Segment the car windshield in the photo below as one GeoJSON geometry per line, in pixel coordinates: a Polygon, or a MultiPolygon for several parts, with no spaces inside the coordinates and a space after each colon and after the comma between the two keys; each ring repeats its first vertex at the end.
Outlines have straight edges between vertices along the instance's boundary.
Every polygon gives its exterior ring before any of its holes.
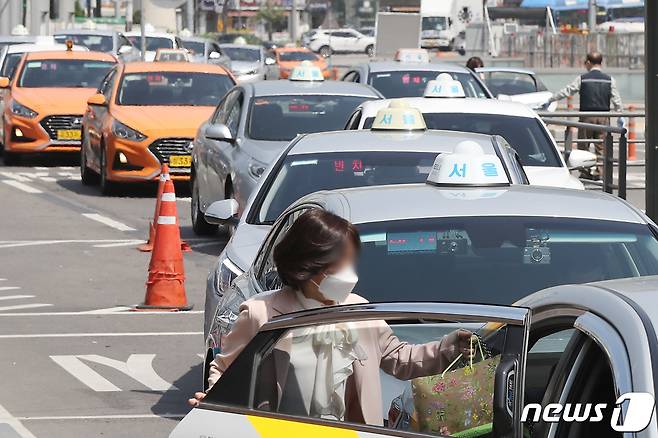
{"type": "Polygon", "coordinates": [[[474,216],[473,217],[418,219],[358,224],[362,243],[360,262],[358,269],[359,279],[355,291],[372,302],[401,301],[447,301],[470,303],[510,304],[531,293],[552,286],[658,274],[658,242],[646,225],[599,220],[532,217],[508,217],[474,216]]]}
{"type": "Polygon", "coordinates": [[[393,152],[369,151],[367,152],[345,152],[308,154],[287,156],[283,162],[268,179],[263,191],[264,196],[255,202],[260,203],[255,206],[256,218],[255,222],[259,224],[271,224],[291,204],[298,199],[315,191],[378,185],[416,183],[425,181],[438,153],[424,152],[393,152]]]}
{"type": "MultiPolygon", "coordinates": [[[[161,48],[174,48],[173,42],[170,38],[162,37],[151,37],[147,36],[145,39],[146,49],[148,51],[155,51],[161,48]]],[[[141,36],[139,35],[126,36],[134,46],[141,49],[141,36]]]]}
{"type": "MultiPolygon", "coordinates": [[[[522,165],[529,166],[561,167],[562,164],[550,139],[549,135],[539,121],[533,118],[490,114],[458,113],[423,113],[428,129],[470,132],[503,136],[519,155],[522,165]]],[[[375,117],[369,117],[364,122],[364,129],[370,129],[375,117]]]]}
{"type": "Polygon", "coordinates": [[[108,35],[78,34],[60,34],[53,37],[57,43],[63,43],[67,40],[73,41],[74,45],[80,45],[85,47],[92,51],[109,52],[113,52],[113,37],[108,35]]]}
{"type": "Polygon", "coordinates": [[[144,72],[140,73],[129,73],[124,75],[117,99],[118,105],[189,106],[215,106],[219,101],[234,84],[232,80],[226,75],[188,72],[144,72]]]}
{"type": "Polygon", "coordinates": [[[258,97],[253,99],[248,129],[249,137],[256,140],[281,141],[289,141],[299,134],[343,129],[349,116],[355,108],[368,98],[363,96],[352,96],[320,94],[316,95],[299,95],[258,97]]]}
{"type": "Polygon", "coordinates": [[[229,57],[233,61],[237,61],[256,62],[260,61],[260,50],[256,49],[247,48],[227,47],[221,47],[224,54],[229,57]]]}
{"type": "Polygon", "coordinates": [[[0,76],[11,78],[13,77],[16,68],[22,57],[23,53],[12,53],[6,55],[4,62],[0,71],[0,76]]]}
{"type": "Polygon", "coordinates": [[[279,52],[279,57],[280,61],[285,61],[283,62],[292,61],[303,61],[307,60],[312,61],[317,61],[318,57],[314,54],[310,52],[302,51],[287,51],[285,52],[279,52]]]}
{"type": "MultiPolygon", "coordinates": [[[[428,82],[434,79],[443,72],[437,71],[388,71],[385,72],[370,73],[369,84],[379,91],[387,98],[416,97],[422,97],[428,82]]],[[[484,87],[469,73],[449,72],[451,76],[462,84],[465,93],[467,97],[488,97],[484,87]]]]}
{"type": "Polygon", "coordinates": [[[499,94],[508,95],[513,95],[537,92],[540,91],[546,91],[545,85],[538,81],[535,84],[535,79],[530,75],[525,73],[507,72],[487,72],[480,73],[483,77],[485,83],[491,92],[498,97],[499,94]]]}
{"type": "Polygon", "coordinates": [[[438,16],[433,17],[422,17],[422,30],[425,31],[435,31],[433,30],[439,31],[444,30],[448,27],[446,25],[447,21],[446,17],[438,16]]]}
{"type": "Polygon", "coordinates": [[[191,52],[192,55],[198,55],[203,56],[205,51],[205,43],[203,42],[189,41],[184,41],[183,44],[184,47],[191,52]]]}
{"type": "Polygon", "coordinates": [[[88,60],[64,59],[49,59],[45,60],[32,60],[25,63],[20,76],[19,87],[37,87],[42,88],[46,87],[69,88],[96,88],[100,85],[101,81],[115,64],[111,62],[88,60]]]}

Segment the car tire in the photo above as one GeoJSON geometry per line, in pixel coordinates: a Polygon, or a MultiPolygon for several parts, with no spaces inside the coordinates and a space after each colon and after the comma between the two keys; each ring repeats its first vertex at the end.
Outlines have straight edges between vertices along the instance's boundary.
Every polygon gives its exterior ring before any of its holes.
{"type": "Polygon", "coordinates": [[[365,50],[366,55],[369,57],[373,57],[375,54],[374,45],[368,45],[365,50]]]}
{"type": "Polygon", "coordinates": [[[212,235],[217,232],[219,227],[216,225],[210,224],[204,219],[204,214],[200,209],[200,203],[198,191],[198,183],[193,174],[191,184],[191,218],[194,234],[202,236],[212,235]]]}
{"type": "Polygon", "coordinates": [[[80,167],[81,181],[83,185],[94,185],[98,184],[99,180],[99,175],[94,172],[87,166],[86,153],[86,148],[84,144],[85,140],[83,140],[80,151],[80,167]]]}
{"type": "Polygon", "coordinates": [[[322,57],[326,58],[332,55],[333,51],[330,46],[326,45],[323,45],[318,51],[318,52],[322,57]]]}
{"type": "Polygon", "coordinates": [[[107,160],[105,147],[101,144],[100,171],[100,190],[102,195],[107,196],[113,194],[115,185],[108,179],[107,170],[107,160]]]}
{"type": "Polygon", "coordinates": [[[21,155],[19,153],[11,152],[4,150],[3,153],[3,161],[5,166],[15,166],[19,164],[20,162],[21,155]]]}

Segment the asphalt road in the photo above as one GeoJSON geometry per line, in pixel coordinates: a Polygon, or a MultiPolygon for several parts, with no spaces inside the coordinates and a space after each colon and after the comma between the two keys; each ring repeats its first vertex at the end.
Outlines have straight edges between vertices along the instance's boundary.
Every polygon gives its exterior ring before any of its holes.
{"type": "Polygon", "coordinates": [[[166,436],[188,409],[184,400],[201,385],[202,319],[206,274],[224,244],[221,238],[197,239],[192,232],[189,217],[190,202],[184,184],[177,187],[179,216],[182,236],[191,244],[193,251],[185,254],[187,300],[195,306],[191,312],[157,313],[130,312],[124,308],[143,302],[149,255],[134,249],[147,236],[148,222],[154,210],[155,186],[128,186],[111,197],[102,197],[96,188],[82,186],[75,157],[42,157],[30,160],[21,167],[0,167],[0,377],[0,437],[83,437],[166,436]]]}

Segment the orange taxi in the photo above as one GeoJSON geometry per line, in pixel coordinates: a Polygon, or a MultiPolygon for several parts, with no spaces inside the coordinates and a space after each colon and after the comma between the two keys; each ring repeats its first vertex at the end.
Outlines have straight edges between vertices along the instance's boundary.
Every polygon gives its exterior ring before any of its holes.
{"type": "Polygon", "coordinates": [[[88,107],[83,120],[83,140],[81,150],[81,177],[84,184],[100,184],[102,193],[107,194],[115,183],[157,180],[163,163],[169,164],[171,178],[175,180],[188,180],[190,175],[191,147],[198,127],[210,117],[218,103],[235,83],[234,78],[224,67],[210,64],[175,62],[136,62],[117,65],[102,82],[97,93],[88,99],[88,107]]]}
{"type": "Polygon", "coordinates": [[[98,52],[84,52],[68,50],[60,51],[26,53],[16,68],[16,73],[11,81],[5,77],[0,77],[0,88],[6,89],[3,113],[2,143],[4,147],[3,161],[8,165],[16,164],[22,154],[42,152],[70,152],[79,150],[81,142],[81,125],[88,97],[93,95],[103,79],[116,63],[116,58],[109,54],[98,52]]]}
{"type": "Polygon", "coordinates": [[[321,70],[325,79],[330,79],[330,72],[324,59],[307,48],[299,47],[295,47],[289,48],[286,47],[282,48],[277,48],[273,49],[273,53],[279,72],[279,79],[288,79],[293,69],[298,66],[304,61],[310,61],[321,70]]]}

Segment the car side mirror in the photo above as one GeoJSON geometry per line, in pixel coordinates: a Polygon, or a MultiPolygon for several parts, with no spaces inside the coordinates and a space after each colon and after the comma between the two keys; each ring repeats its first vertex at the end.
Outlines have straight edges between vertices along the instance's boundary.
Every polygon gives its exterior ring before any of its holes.
{"type": "Polygon", "coordinates": [[[220,225],[224,224],[228,221],[237,221],[237,216],[239,207],[238,202],[234,199],[227,199],[213,202],[206,210],[204,215],[206,222],[216,225],[220,225]]]}
{"type": "Polygon", "coordinates": [[[91,106],[106,106],[107,102],[104,95],[102,94],[94,94],[87,99],[87,104],[91,106]]]}
{"type": "Polygon", "coordinates": [[[211,124],[206,127],[205,132],[205,137],[212,140],[223,141],[234,143],[235,139],[229,128],[225,125],[221,124],[211,124]]]}
{"type": "Polygon", "coordinates": [[[275,59],[270,57],[266,57],[268,58],[265,58],[265,64],[268,65],[272,65],[276,63],[275,59]]]}
{"type": "Polygon", "coordinates": [[[583,150],[575,149],[570,152],[568,157],[567,164],[569,170],[586,169],[595,166],[597,159],[596,155],[591,152],[583,150]]]}
{"type": "Polygon", "coordinates": [[[213,51],[209,53],[209,59],[219,59],[221,58],[221,54],[216,51],[213,51]]]}
{"type": "Polygon", "coordinates": [[[124,55],[131,53],[133,51],[133,47],[128,45],[124,45],[120,47],[117,54],[124,55]]]}
{"type": "Polygon", "coordinates": [[[9,87],[10,83],[10,81],[8,77],[3,77],[5,76],[1,77],[0,78],[0,89],[4,89],[9,87]]]}

